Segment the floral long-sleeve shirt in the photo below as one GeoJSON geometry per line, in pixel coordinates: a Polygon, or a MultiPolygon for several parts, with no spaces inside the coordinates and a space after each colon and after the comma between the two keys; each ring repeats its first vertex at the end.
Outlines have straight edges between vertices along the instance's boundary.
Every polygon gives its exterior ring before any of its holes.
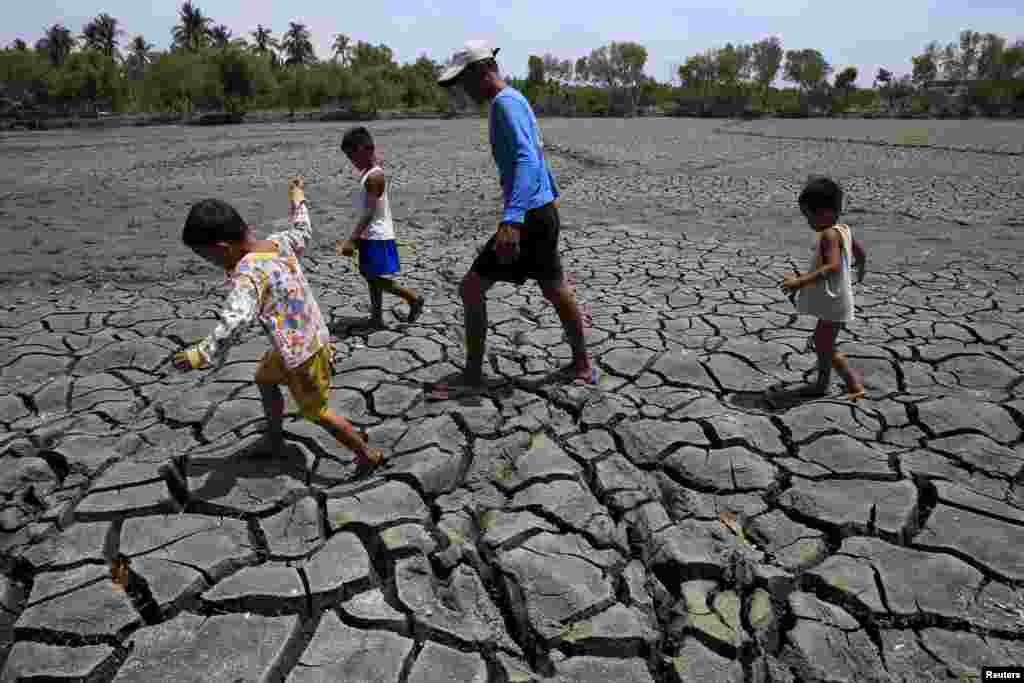
{"type": "Polygon", "coordinates": [[[291,228],[266,237],[278,246],[277,252],[252,252],[242,258],[229,276],[232,287],[221,313],[221,320],[210,335],[186,352],[193,368],[206,367],[222,360],[225,353],[251,323],[258,319],[274,348],[281,356],[287,369],[298,367],[329,343],[329,333],[314,295],[298,261],[313,236],[306,203],[292,204],[290,215],[291,228]]]}

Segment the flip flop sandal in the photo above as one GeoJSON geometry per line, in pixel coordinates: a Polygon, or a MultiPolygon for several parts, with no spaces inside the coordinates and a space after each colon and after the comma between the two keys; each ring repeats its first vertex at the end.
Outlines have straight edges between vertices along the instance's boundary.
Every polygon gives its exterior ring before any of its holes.
{"type": "Polygon", "coordinates": [[[571,364],[555,372],[555,376],[570,382],[580,382],[584,384],[596,386],[599,382],[601,377],[601,370],[595,365],[591,365],[589,375],[585,378],[579,376],[574,365],[571,364]]]}
{"type": "Polygon", "coordinates": [[[585,378],[581,377],[575,373],[572,379],[572,383],[579,383],[590,386],[598,386],[601,376],[601,372],[596,365],[591,365],[589,375],[585,378]]]}
{"type": "Polygon", "coordinates": [[[455,385],[436,384],[426,388],[425,393],[428,400],[440,401],[447,400],[455,400],[466,397],[478,395],[484,392],[483,386],[479,388],[455,385]]]}

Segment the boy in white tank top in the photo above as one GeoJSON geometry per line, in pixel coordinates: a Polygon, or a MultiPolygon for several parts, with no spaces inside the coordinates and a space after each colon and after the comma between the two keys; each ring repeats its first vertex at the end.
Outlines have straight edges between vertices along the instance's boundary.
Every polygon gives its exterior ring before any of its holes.
{"type": "Polygon", "coordinates": [[[406,322],[415,322],[423,310],[424,300],[412,290],[400,286],[387,276],[400,273],[400,265],[387,189],[388,180],[383,170],[377,163],[373,138],[365,127],[357,127],[347,132],[342,141],[342,150],[356,168],[361,172],[360,189],[355,196],[355,208],[360,217],[349,239],[338,243],[338,249],[343,256],[351,256],[357,249],[359,253],[360,271],[368,283],[371,305],[370,327],[377,328],[384,327],[382,307],[384,291],[397,296],[410,304],[406,322]]]}
{"type": "Polygon", "coordinates": [[[798,312],[816,317],[818,321],[812,340],[818,357],[818,381],[795,390],[797,395],[811,398],[822,397],[827,394],[832,367],[836,369],[845,382],[848,399],[855,400],[864,396],[865,392],[860,375],[850,368],[847,357],[835,349],[838,332],[855,319],[851,267],[857,267],[858,283],[862,281],[866,270],[866,253],[860,243],[853,239],[849,226],[837,223],[842,207],[843,194],[841,188],[833,181],[827,178],[811,179],[799,196],[798,203],[811,228],[817,233],[808,273],[787,275],[781,285],[784,290],[795,294],[794,303],[798,312]],[[851,266],[851,255],[857,259],[851,266]]]}

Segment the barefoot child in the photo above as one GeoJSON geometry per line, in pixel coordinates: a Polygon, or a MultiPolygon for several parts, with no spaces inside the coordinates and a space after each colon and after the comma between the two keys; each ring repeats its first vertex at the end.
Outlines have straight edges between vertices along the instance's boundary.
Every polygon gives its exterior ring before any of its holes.
{"type": "Polygon", "coordinates": [[[866,254],[860,243],[853,239],[849,226],[837,223],[842,208],[843,192],[832,179],[817,178],[810,181],[799,196],[798,203],[810,226],[817,234],[808,273],[787,275],[782,284],[784,290],[795,293],[794,302],[798,312],[816,317],[818,321],[813,337],[813,344],[818,356],[818,374],[816,383],[807,385],[797,390],[797,394],[804,397],[821,397],[827,394],[832,367],[836,369],[845,382],[848,399],[855,400],[863,396],[865,392],[860,376],[850,368],[847,357],[836,350],[836,341],[839,331],[854,320],[854,301],[851,272],[851,267],[857,267],[857,282],[862,282],[866,268],[866,254]],[[851,252],[857,261],[851,266],[851,252]]]}
{"type": "Polygon", "coordinates": [[[383,327],[383,293],[387,292],[403,299],[410,306],[406,322],[415,322],[423,310],[424,300],[411,290],[400,286],[387,276],[396,274],[401,271],[388,195],[388,180],[382,168],[378,165],[372,136],[365,127],[358,127],[347,132],[342,141],[342,149],[355,168],[361,172],[360,189],[355,196],[355,207],[360,217],[349,239],[340,243],[338,247],[343,256],[351,256],[354,249],[358,249],[361,273],[368,283],[371,305],[371,327],[383,327]]]}
{"type": "Polygon", "coordinates": [[[182,239],[198,256],[226,270],[232,286],[218,325],[206,339],[174,356],[174,365],[181,371],[207,367],[220,360],[246,327],[258,318],[273,348],[264,355],[255,375],[268,421],[267,443],[271,452],[278,455],[283,445],[282,420],[286,402],[278,385],[286,385],[305,419],[319,425],[355,454],[357,468],[362,472],[382,462],[383,452],[369,448],[364,437],[354,431],[349,422],[328,407],[332,365],[332,346],[319,306],[298,262],[312,233],[301,180],[292,179],[289,185],[291,228],[259,240],[231,205],[212,198],[193,205],[185,223],[182,239]]]}

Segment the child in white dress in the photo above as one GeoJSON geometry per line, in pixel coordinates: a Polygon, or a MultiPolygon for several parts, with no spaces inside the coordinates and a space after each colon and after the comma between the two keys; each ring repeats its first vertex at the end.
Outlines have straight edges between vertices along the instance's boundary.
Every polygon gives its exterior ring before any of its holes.
{"type": "Polygon", "coordinates": [[[863,397],[865,392],[861,378],[850,366],[846,356],[835,349],[838,332],[854,320],[854,301],[851,268],[857,267],[857,282],[862,282],[866,269],[866,253],[860,243],[853,239],[850,227],[837,223],[842,208],[843,192],[835,182],[827,178],[811,179],[800,195],[798,201],[802,212],[816,236],[808,272],[802,275],[794,273],[784,279],[782,289],[795,293],[794,302],[798,312],[819,318],[813,337],[813,344],[818,357],[818,380],[796,390],[797,395],[804,397],[822,397],[827,394],[832,368],[836,369],[846,383],[847,397],[852,400],[863,397]]]}

